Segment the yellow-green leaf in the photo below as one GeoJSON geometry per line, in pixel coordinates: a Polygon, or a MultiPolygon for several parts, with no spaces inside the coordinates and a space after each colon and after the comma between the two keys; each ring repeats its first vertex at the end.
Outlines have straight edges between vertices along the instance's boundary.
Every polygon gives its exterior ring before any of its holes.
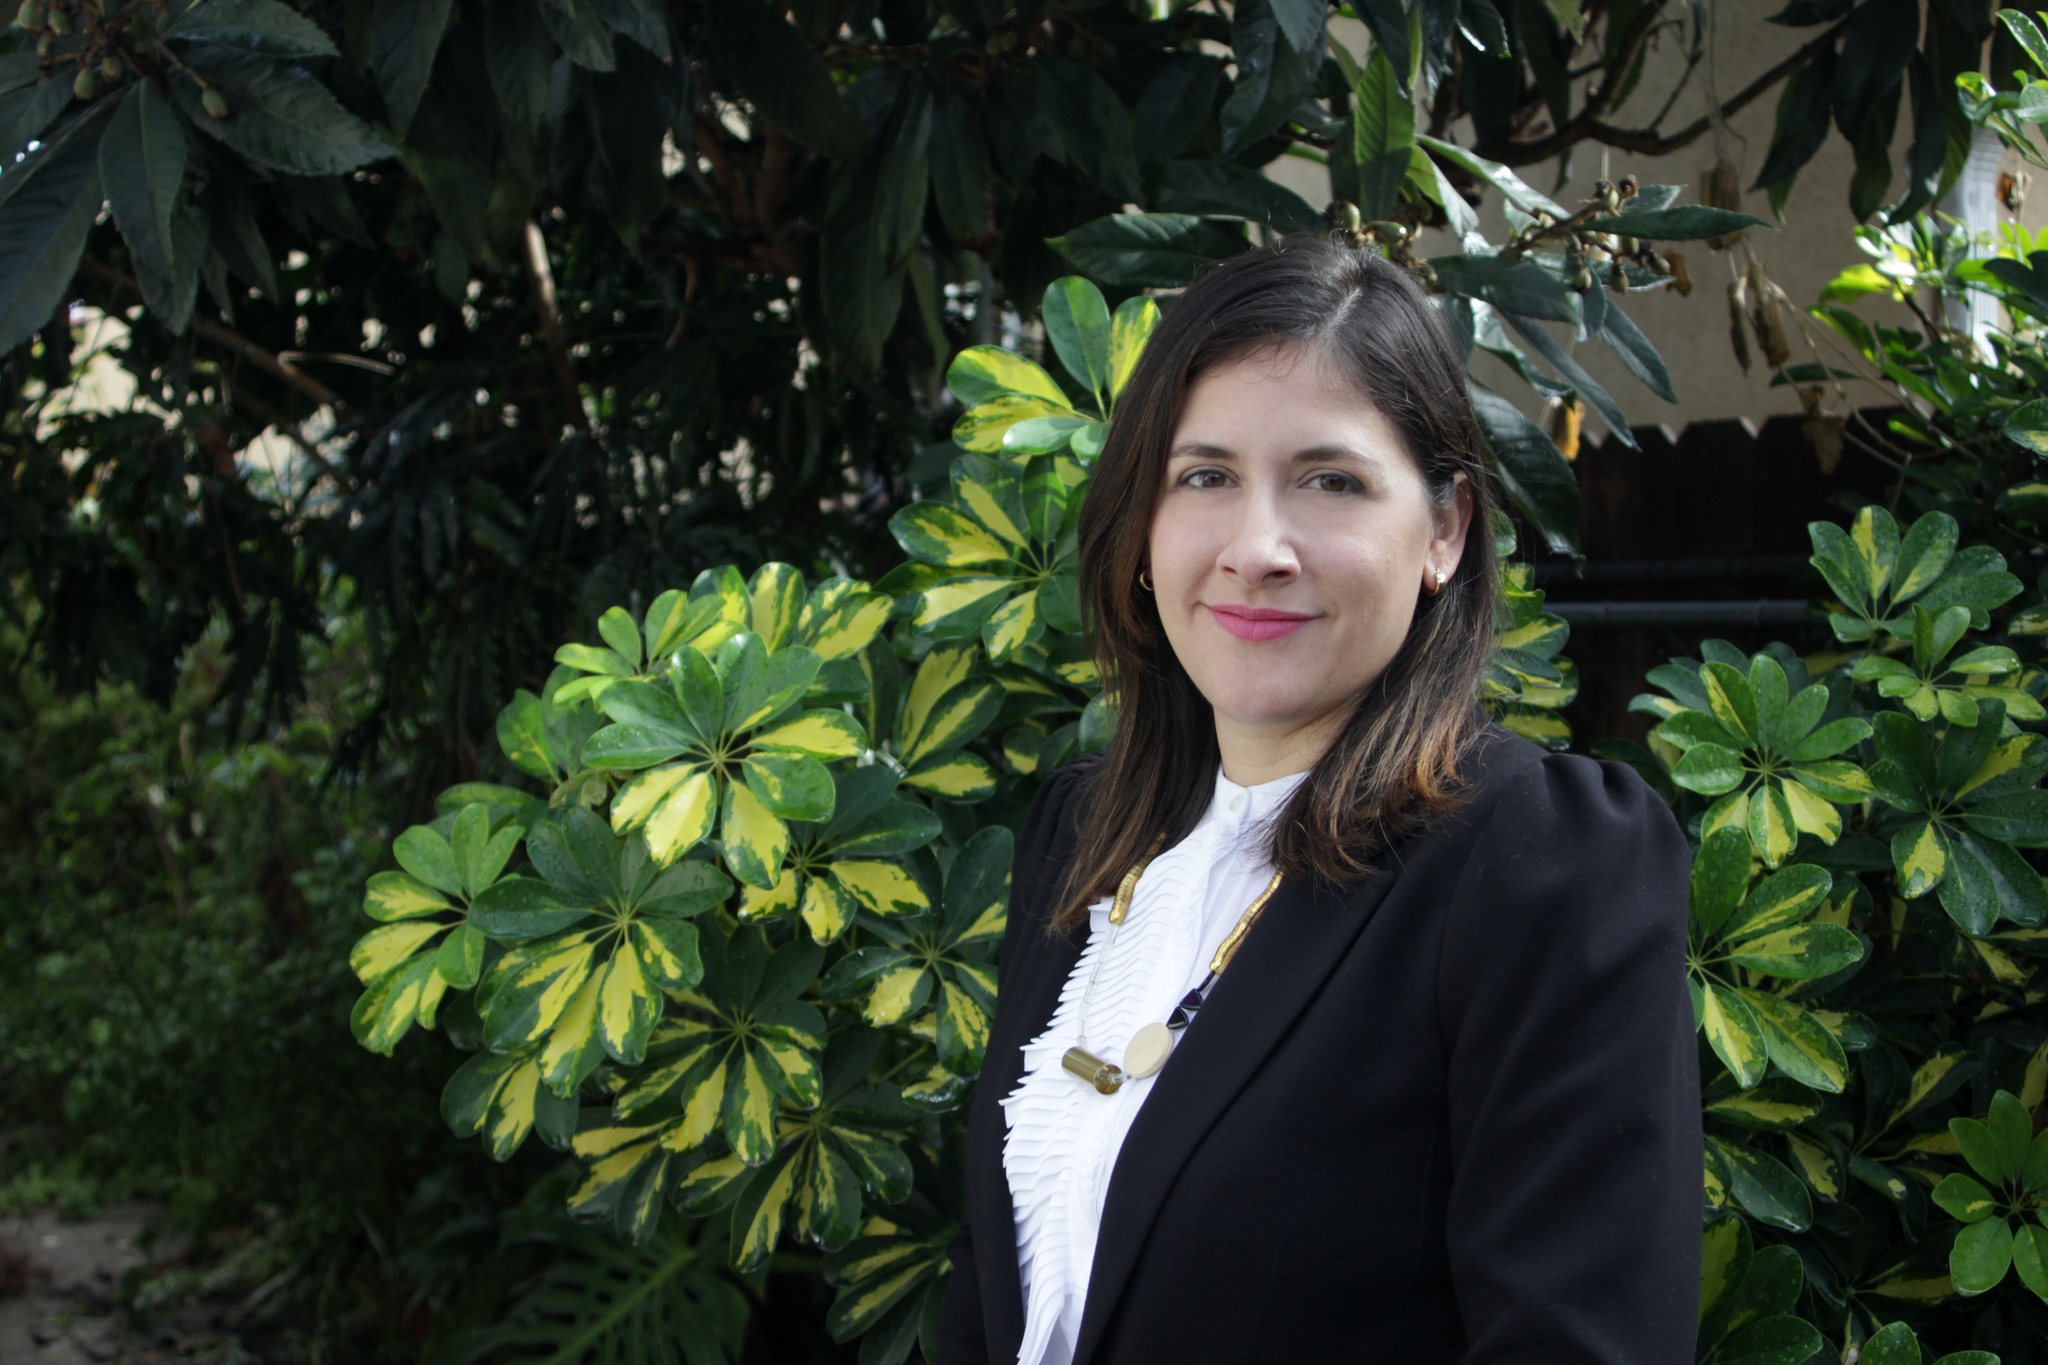
{"type": "Polygon", "coordinates": [[[990,597],[1011,592],[1017,585],[1016,580],[1001,576],[979,575],[961,575],[922,589],[911,624],[919,629],[927,629],[945,622],[955,616],[978,610],[990,597]]]}
{"type": "Polygon", "coordinates": [[[768,919],[794,908],[797,904],[800,881],[799,875],[794,868],[785,868],[770,889],[742,885],[740,889],[740,902],[737,914],[741,920],[750,922],[768,919]]]}
{"type": "Polygon", "coordinates": [[[1079,417],[1069,405],[1034,396],[1010,394],[971,407],[957,419],[951,434],[955,443],[965,450],[982,454],[998,454],[1002,452],[1004,435],[1020,422],[1041,417],[1079,417]]]}
{"type": "Polygon", "coordinates": [[[560,1014],[537,1056],[543,1083],[557,1095],[571,1095],[602,1059],[602,1045],[598,1035],[598,1023],[600,975],[594,972],[585,981],[560,1014]]]}
{"type": "Polygon", "coordinates": [[[775,1109],[774,1093],[751,1050],[739,1049],[739,1066],[732,1073],[726,1092],[724,1112],[724,1131],[735,1155],[748,1165],[757,1166],[764,1164],[773,1156],[775,1147],[774,1117],[775,1109]]]}
{"type": "Polygon", "coordinates": [[[772,887],[779,876],[789,847],[788,827],[764,805],[743,782],[729,782],[720,834],[726,863],[736,878],[745,883],[762,888],[772,887]]]}
{"type": "Polygon", "coordinates": [[[769,562],[756,571],[748,590],[750,630],[762,638],[767,648],[772,652],[789,642],[803,604],[803,579],[798,570],[787,564],[769,562]]]}
{"type": "Polygon", "coordinates": [[[1120,304],[1112,317],[1111,332],[1110,386],[1112,399],[1120,396],[1134,370],[1143,348],[1157,326],[1160,318],[1160,309],[1151,297],[1140,295],[1120,304]]]}
{"type": "Polygon", "coordinates": [[[766,1262],[780,1236],[784,1211],[796,1181],[798,1162],[786,1161],[770,1177],[751,1216],[738,1231],[739,1237],[732,1254],[735,1266],[751,1268],[766,1262]]]}
{"type": "Polygon", "coordinates": [[[1787,1142],[1797,1168],[1815,1192],[1830,1201],[1839,1200],[1842,1190],[1842,1177],[1839,1165],[1826,1148],[1797,1134],[1787,1134],[1787,1142]]]}
{"type": "Polygon", "coordinates": [[[1794,779],[1784,779],[1779,783],[1795,828],[1820,838],[1826,843],[1833,844],[1840,835],[1842,827],[1840,814],[1836,807],[1794,779]]]}
{"type": "Polygon", "coordinates": [[[895,863],[871,860],[842,860],[830,864],[828,873],[847,892],[874,911],[884,914],[915,913],[929,908],[929,901],[922,888],[906,869],[895,863]]]}
{"type": "Polygon", "coordinates": [[[402,920],[453,908],[451,902],[441,893],[403,872],[388,871],[375,874],[368,881],[363,909],[373,919],[385,922],[402,920]]]}
{"type": "Polygon", "coordinates": [[[368,932],[355,945],[350,954],[349,963],[361,982],[367,984],[395,968],[418,952],[450,926],[445,922],[407,920],[383,925],[368,932]]]}
{"type": "Polygon", "coordinates": [[[723,1109],[729,1064],[721,1060],[689,1095],[685,1101],[681,1119],[664,1132],[663,1143],[672,1150],[685,1151],[700,1145],[717,1129],[723,1109]]]}
{"type": "Polygon", "coordinates": [[[856,720],[844,712],[825,709],[814,709],[755,735],[752,742],[755,748],[778,749],[802,753],[823,759],[857,758],[867,747],[867,737],[856,720]]]}
{"type": "Polygon", "coordinates": [[[1893,851],[1901,877],[1900,894],[1909,899],[1925,894],[1939,882],[1947,870],[1946,850],[1934,825],[1923,821],[1910,839],[1894,838],[1893,851]]]}
{"type": "Polygon", "coordinates": [[[943,798],[965,801],[983,799],[995,790],[996,776],[992,768],[978,756],[962,753],[944,759],[919,765],[904,777],[903,785],[943,798]]]}
{"type": "Polygon", "coordinates": [[[947,384],[962,402],[971,405],[986,402],[1004,393],[1034,396],[1065,407],[1067,398],[1052,376],[1030,359],[994,345],[977,345],[963,350],[952,360],[947,373],[947,384]]]}
{"type": "Polygon", "coordinates": [[[902,965],[884,972],[873,983],[863,1007],[863,1015],[871,1025],[883,1027],[896,1023],[913,1007],[917,988],[924,977],[925,969],[920,965],[902,965]]]}
{"type": "Polygon", "coordinates": [[[1768,1063],[1767,1046],[1761,1027],[1748,1006],[1732,992],[1710,980],[1703,987],[1703,1026],[1710,1045],[1743,1088],[1752,1087],[1765,1076],[1768,1063]]]}
{"type": "Polygon", "coordinates": [[[983,628],[983,640],[992,662],[1005,663],[1017,650],[1032,642],[1041,624],[1037,593],[1027,591],[1017,595],[997,610],[983,628]]]}
{"type": "Polygon", "coordinates": [[[607,1053],[623,1065],[637,1065],[644,1059],[646,1039],[660,1012],[660,1003],[645,975],[639,954],[631,939],[617,947],[604,971],[599,992],[598,1015],[600,1034],[607,1053]]]}
{"type": "Polygon", "coordinates": [[[830,877],[812,876],[804,888],[801,917],[817,943],[826,944],[836,940],[853,920],[857,907],[852,897],[844,891],[830,877]]]}
{"type": "Polygon", "coordinates": [[[1751,795],[1749,806],[1749,831],[1754,847],[1766,866],[1776,868],[1792,853],[1797,841],[1797,831],[1789,804],[1781,787],[1775,783],[1767,783],[1751,795]]]}
{"type": "Polygon", "coordinates": [[[819,628],[808,646],[823,660],[830,661],[853,656],[866,647],[887,623],[895,605],[889,597],[867,592],[858,599],[837,607],[819,628]]]}

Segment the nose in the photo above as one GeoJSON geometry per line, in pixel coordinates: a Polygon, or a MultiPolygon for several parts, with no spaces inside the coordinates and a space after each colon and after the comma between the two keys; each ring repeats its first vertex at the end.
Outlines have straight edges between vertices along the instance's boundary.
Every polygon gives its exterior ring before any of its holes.
{"type": "Polygon", "coordinates": [[[1237,501],[1241,512],[1219,557],[1218,568],[1248,587],[1277,586],[1290,581],[1300,574],[1300,563],[1295,550],[1293,533],[1275,496],[1268,490],[1258,490],[1237,501]]]}

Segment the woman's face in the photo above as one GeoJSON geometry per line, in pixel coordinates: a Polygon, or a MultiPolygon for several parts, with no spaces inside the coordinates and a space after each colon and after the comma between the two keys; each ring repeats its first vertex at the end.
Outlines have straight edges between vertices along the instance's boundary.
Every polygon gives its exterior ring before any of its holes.
{"type": "Polygon", "coordinates": [[[1239,782],[1260,780],[1309,767],[1347,717],[1351,702],[1390,662],[1406,637],[1422,591],[1457,569],[1470,517],[1471,495],[1461,476],[1451,508],[1434,508],[1422,475],[1391,423],[1332,365],[1297,347],[1260,352],[1211,371],[1194,383],[1173,436],[1165,480],[1149,533],[1149,570],[1165,632],[1180,662],[1214,709],[1226,774],[1239,782]]]}

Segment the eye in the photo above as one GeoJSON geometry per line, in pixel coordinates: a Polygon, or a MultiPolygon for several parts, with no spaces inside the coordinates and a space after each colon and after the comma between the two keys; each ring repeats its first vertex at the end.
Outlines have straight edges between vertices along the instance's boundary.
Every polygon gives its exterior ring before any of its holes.
{"type": "Polygon", "coordinates": [[[1349,494],[1363,491],[1361,483],[1353,476],[1332,470],[1323,470],[1311,474],[1307,480],[1307,486],[1316,491],[1337,494],[1349,494]]]}
{"type": "Polygon", "coordinates": [[[1191,470],[1182,475],[1179,482],[1182,486],[1200,489],[1214,489],[1227,486],[1230,478],[1226,471],[1213,467],[1204,467],[1191,470]]]}

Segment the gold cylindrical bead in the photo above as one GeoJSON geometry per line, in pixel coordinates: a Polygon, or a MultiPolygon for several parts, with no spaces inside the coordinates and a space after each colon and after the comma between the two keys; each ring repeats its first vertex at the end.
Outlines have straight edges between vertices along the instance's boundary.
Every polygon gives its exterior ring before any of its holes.
{"type": "Polygon", "coordinates": [[[1099,1093],[1107,1095],[1116,1093],[1124,1079],[1123,1073],[1116,1065],[1103,1061],[1081,1047],[1072,1047],[1065,1052],[1062,1059],[1063,1068],[1076,1077],[1092,1085],[1099,1093]]]}

